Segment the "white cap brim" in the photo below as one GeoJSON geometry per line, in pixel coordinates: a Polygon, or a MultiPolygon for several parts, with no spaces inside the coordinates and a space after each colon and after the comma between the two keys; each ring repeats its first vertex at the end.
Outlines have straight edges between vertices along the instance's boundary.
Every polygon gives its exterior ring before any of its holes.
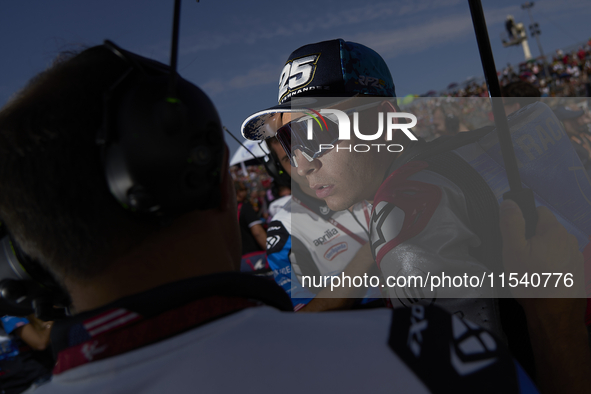
{"type": "Polygon", "coordinates": [[[241,127],[242,136],[246,139],[256,141],[264,140],[275,136],[276,131],[279,127],[279,117],[274,116],[281,113],[302,112],[314,107],[318,100],[314,98],[305,97],[305,98],[292,99],[290,102],[275,106],[265,110],[256,113],[248,117],[243,123],[241,127]]]}

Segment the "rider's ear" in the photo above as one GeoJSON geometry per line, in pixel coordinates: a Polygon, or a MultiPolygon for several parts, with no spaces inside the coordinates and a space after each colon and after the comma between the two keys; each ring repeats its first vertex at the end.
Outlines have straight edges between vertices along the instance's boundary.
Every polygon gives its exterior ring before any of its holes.
{"type": "Polygon", "coordinates": [[[382,112],[398,112],[392,102],[385,100],[386,101],[382,101],[378,107],[379,111],[382,112]]]}
{"type": "MultiPolygon", "coordinates": [[[[398,112],[396,108],[391,101],[385,100],[383,101],[382,101],[378,107],[378,111],[381,112],[386,113],[391,112],[389,113],[398,112]]],[[[397,118],[392,119],[393,123],[399,123],[399,119],[397,118]]]]}

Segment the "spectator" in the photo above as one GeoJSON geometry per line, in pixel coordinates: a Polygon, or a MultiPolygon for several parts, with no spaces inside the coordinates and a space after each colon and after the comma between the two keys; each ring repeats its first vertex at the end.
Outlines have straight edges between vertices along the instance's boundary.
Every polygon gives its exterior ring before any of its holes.
{"type": "Polygon", "coordinates": [[[432,116],[432,121],[434,132],[435,137],[438,137],[447,134],[445,122],[446,120],[446,114],[441,106],[437,106],[434,110],[432,116]]]}
{"type": "Polygon", "coordinates": [[[266,245],[266,234],[262,225],[262,221],[257,214],[248,198],[248,190],[242,182],[235,182],[236,198],[238,205],[238,218],[241,225],[242,247],[243,255],[256,251],[264,250],[266,245]]]}
{"type": "Polygon", "coordinates": [[[506,115],[508,115],[516,111],[525,106],[538,101],[541,96],[539,89],[529,82],[521,81],[517,81],[508,84],[501,88],[501,92],[506,115]]]}
{"type": "Polygon", "coordinates": [[[52,322],[43,322],[32,316],[25,318],[10,316],[0,317],[0,394],[19,394],[34,384],[41,384],[50,378],[52,363],[51,355],[48,349],[50,341],[50,333],[52,322]]]}
{"type": "Polygon", "coordinates": [[[461,131],[467,131],[468,129],[461,121],[458,108],[444,108],[443,104],[435,107],[432,117],[435,137],[454,135],[461,131]]]}

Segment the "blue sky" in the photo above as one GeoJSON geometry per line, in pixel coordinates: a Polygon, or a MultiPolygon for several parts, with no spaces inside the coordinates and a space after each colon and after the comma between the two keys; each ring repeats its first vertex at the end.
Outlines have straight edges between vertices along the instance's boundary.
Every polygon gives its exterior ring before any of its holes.
{"type": "MultiPolygon", "coordinates": [[[[378,51],[385,59],[393,75],[398,96],[444,89],[450,82],[460,82],[471,76],[482,76],[482,71],[468,6],[466,0],[368,1],[340,0],[258,1],[184,0],[182,4],[179,68],[181,75],[201,87],[213,100],[225,125],[238,136],[243,119],[251,114],[276,104],[279,74],[289,54],[299,46],[335,38],[362,43],[378,51]]],[[[105,0],[101,1],[75,0],[25,0],[4,2],[0,7],[0,46],[2,53],[0,64],[0,106],[38,71],[43,70],[60,51],[95,45],[108,38],[126,49],[168,63],[170,46],[173,0],[105,0]]],[[[532,13],[542,31],[541,40],[546,54],[591,38],[591,3],[587,0],[542,0],[535,3],[532,13]]],[[[529,25],[527,13],[520,6],[524,1],[482,0],[497,68],[524,60],[521,47],[503,48],[500,42],[506,16],[510,14],[529,25]]],[[[530,47],[534,56],[539,54],[535,40],[530,39],[530,47]]],[[[236,151],[237,143],[227,137],[231,151],[236,151]]]]}

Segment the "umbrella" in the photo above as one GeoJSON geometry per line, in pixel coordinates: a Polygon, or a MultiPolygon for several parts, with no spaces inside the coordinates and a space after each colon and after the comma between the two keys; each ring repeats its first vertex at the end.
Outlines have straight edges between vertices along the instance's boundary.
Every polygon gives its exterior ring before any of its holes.
{"type": "Polygon", "coordinates": [[[253,159],[263,157],[269,153],[266,150],[266,145],[263,150],[263,144],[260,144],[256,141],[244,140],[241,145],[232,157],[230,161],[230,165],[237,165],[253,159]]]}

